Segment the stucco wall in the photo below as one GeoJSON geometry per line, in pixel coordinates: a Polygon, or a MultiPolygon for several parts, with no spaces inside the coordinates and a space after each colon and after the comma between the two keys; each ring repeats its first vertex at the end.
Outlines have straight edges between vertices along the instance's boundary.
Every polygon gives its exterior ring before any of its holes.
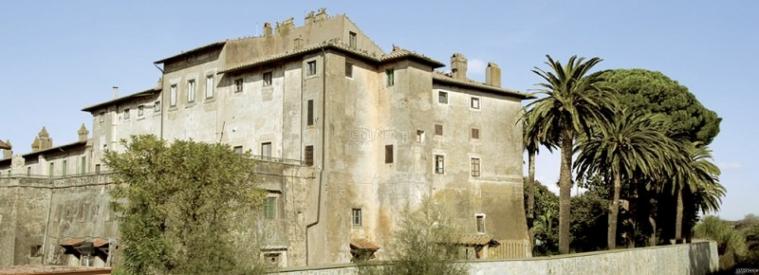
{"type": "MultiPolygon", "coordinates": [[[[691,244],[652,247],[581,253],[552,257],[539,257],[521,260],[479,261],[464,263],[468,266],[469,274],[485,275],[490,274],[504,275],[515,274],[609,274],[624,275],[689,274],[708,274],[718,270],[718,259],[716,242],[698,241],[691,244]]],[[[335,265],[311,268],[297,268],[283,269],[275,273],[293,275],[350,274],[357,274],[357,268],[352,265],[335,265]]]]}

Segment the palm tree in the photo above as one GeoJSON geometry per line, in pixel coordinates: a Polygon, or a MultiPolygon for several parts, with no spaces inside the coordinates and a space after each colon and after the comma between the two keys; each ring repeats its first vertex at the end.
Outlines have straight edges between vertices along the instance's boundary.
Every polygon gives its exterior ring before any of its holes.
{"type": "Polygon", "coordinates": [[[531,223],[534,219],[535,177],[535,159],[541,145],[545,146],[551,152],[555,146],[546,142],[546,139],[540,135],[539,127],[532,122],[532,120],[526,114],[521,120],[523,124],[522,126],[523,130],[523,141],[524,147],[528,154],[528,175],[526,183],[527,187],[527,218],[531,223]]]}
{"type": "Polygon", "coordinates": [[[603,80],[600,76],[600,72],[589,73],[592,67],[599,63],[602,59],[595,57],[588,60],[572,56],[565,66],[548,56],[546,64],[550,67],[551,72],[547,72],[537,67],[532,71],[546,81],[538,84],[538,93],[544,96],[527,105],[528,111],[525,116],[530,118],[538,128],[538,136],[545,138],[547,143],[559,145],[561,149],[559,231],[559,252],[565,254],[569,252],[570,193],[572,184],[571,171],[574,142],[580,133],[589,132],[591,126],[598,121],[606,120],[608,107],[614,104],[609,90],[601,85],[603,80]]]}
{"type": "Polygon", "coordinates": [[[724,194],[724,188],[719,183],[720,170],[711,160],[711,151],[708,146],[697,143],[686,142],[680,145],[680,150],[685,158],[677,158],[672,162],[674,174],[672,187],[676,197],[677,204],[676,209],[675,232],[675,239],[678,243],[682,242],[683,212],[684,212],[683,199],[683,195],[685,187],[689,193],[699,194],[701,201],[699,208],[705,212],[718,209],[721,198],[724,194]]]}
{"type": "Polygon", "coordinates": [[[625,109],[620,109],[608,123],[601,123],[597,125],[591,135],[579,139],[577,146],[580,152],[578,156],[576,165],[578,178],[591,175],[606,175],[606,181],[612,180],[612,187],[613,198],[609,207],[607,243],[609,249],[615,249],[620,195],[623,179],[630,184],[632,179],[641,177],[652,178],[662,174],[665,169],[666,158],[678,152],[674,143],[665,133],[661,116],[635,113],[625,109]]]}

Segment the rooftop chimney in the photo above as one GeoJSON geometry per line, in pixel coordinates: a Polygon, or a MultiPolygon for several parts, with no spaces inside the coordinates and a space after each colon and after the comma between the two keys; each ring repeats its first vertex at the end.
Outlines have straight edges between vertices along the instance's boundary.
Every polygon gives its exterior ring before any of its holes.
{"type": "Polygon", "coordinates": [[[451,69],[453,78],[462,80],[466,80],[467,70],[467,60],[462,53],[454,53],[451,58],[451,69]]]}
{"type": "Polygon", "coordinates": [[[118,88],[119,90],[118,86],[113,86],[112,89],[112,98],[114,98],[114,99],[118,97],[118,88]]]}
{"type": "Polygon", "coordinates": [[[276,27],[276,31],[278,35],[282,35],[283,36],[287,35],[292,28],[294,28],[294,20],[292,17],[288,19],[281,22],[277,22],[276,27]]]}
{"type": "Polygon", "coordinates": [[[86,141],[88,138],[89,131],[86,128],[83,122],[79,130],[77,131],[78,135],[78,139],[81,143],[81,141],[86,141]]]}
{"type": "Polygon", "coordinates": [[[501,71],[497,64],[493,63],[494,62],[489,62],[486,69],[486,84],[492,86],[497,87],[501,87],[501,71]]]}
{"type": "Polygon", "coordinates": [[[271,37],[273,32],[272,31],[272,27],[270,23],[269,22],[265,22],[263,26],[263,36],[266,37],[271,37]]]}

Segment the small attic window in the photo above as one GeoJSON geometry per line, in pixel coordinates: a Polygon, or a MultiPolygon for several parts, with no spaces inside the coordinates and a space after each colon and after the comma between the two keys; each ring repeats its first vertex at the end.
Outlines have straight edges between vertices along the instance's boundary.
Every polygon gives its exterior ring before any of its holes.
{"type": "Polygon", "coordinates": [[[357,47],[357,34],[354,32],[349,32],[349,47],[352,49],[356,49],[357,47]]]}

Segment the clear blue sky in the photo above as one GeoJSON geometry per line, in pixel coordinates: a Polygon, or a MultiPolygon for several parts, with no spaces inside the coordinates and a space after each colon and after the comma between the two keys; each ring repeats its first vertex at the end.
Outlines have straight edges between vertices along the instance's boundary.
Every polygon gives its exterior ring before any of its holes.
{"type": "MultiPolygon", "coordinates": [[[[749,213],[759,213],[759,168],[752,162],[759,154],[759,142],[748,137],[759,137],[759,127],[754,121],[759,115],[757,86],[759,57],[759,1],[518,1],[432,1],[421,3],[414,1],[307,1],[15,1],[4,3],[0,12],[0,117],[0,139],[10,139],[19,151],[27,152],[35,135],[44,124],[57,144],[73,142],[81,122],[91,127],[90,114],[79,111],[82,107],[108,99],[113,85],[121,86],[122,94],[152,87],[160,76],[152,61],[216,40],[259,34],[262,23],[293,17],[299,25],[306,12],[325,6],[331,14],[344,12],[387,51],[394,44],[421,52],[446,63],[454,51],[462,52],[470,59],[470,78],[483,79],[483,62],[494,61],[503,68],[503,84],[524,91],[540,80],[528,70],[544,61],[544,54],[550,54],[564,60],[570,55],[597,56],[606,59],[598,68],[644,68],[660,71],[687,86],[705,106],[716,111],[723,119],[721,132],[712,145],[716,161],[723,170],[722,181],[729,191],[719,215],[735,220],[749,213]]],[[[558,157],[542,155],[538,164],[538,178],[544,182],[556,182],[558,157]]]]}

